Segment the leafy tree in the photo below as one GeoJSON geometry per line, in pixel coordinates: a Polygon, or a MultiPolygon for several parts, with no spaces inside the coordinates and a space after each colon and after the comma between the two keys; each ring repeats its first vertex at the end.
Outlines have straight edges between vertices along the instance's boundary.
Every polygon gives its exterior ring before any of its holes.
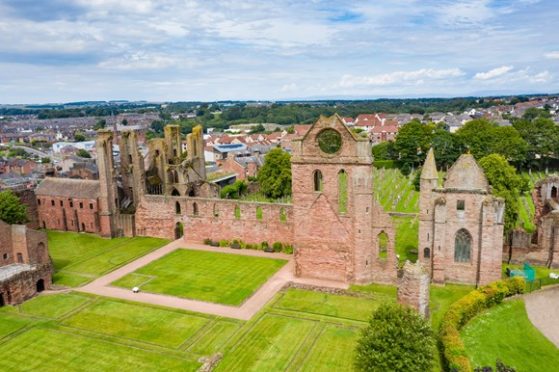
{"type": "Polygon", "coordinates": [[[529,182],[518,174],[513,166],[509,165],[508,161],[501,155],[497,154],[492,154],[480,159],[479,164],[484,171],[488,181],[492,187],[494,195],[499,196],[505,199],[505,214],[504,229],[506,234],[512,231],[516,224],[518,218],[519,208],[518,200],[521,193],[529,190],[529,182]]]}
{"type": "Polygon", "coordinates": [[[248,188],[246,183],[245,182],[241,180],[237,180],[233,184],[225,186],[220,190],[220,197],[224,199],[239,199],[242,195],[246,193],[248,188]]]}
{"type": "Polygon", "coordinates": [[[250,134],[263,133],[266,131],[265,127],[261,123],[255,126],[250,130],[250,134]]]}
{"type": "Polygon", "coordinates": [[[423,162],[428,151],[431,145],[433,126],[431,125],[424,125],[419,120],[415,119],[401,127],[397,135],[394,144],[395,149],[399,154],[399,158],[402,163],[409,165],[419,164],[423,162]]]}
{"type": "Polygon", "coordinates": [[[258,173],[257,177],[260,187],[260,189],[265,196],[272,198],[280,198],[291,194],[291,182],[292,180],[290,155],[280,148],[275,148],[266,154],[264,164],[258,173]]]}
{"type": "Polygon", "coordinates": [[[27,222],[26,207],[12,191],[7,190],[0,192],[0,220],[1,220],[9,224],[23,224],[27,222]]]}
{"type": "Polygon", "coordinates": [[[94,130],[104,129],[106,126],[106,119],[98,119],[94,127],[94,130]]]}
{"type": "Polygon", "coordinates": [[[52,163],[51,162],[51,161],[50,157],[42,157],[41,159],[41,163],[46,164],[52,163]]]}
{"type": "Polygon", "coordinates": [[[355,363],[357,370],[362,371],[431,371],[435,350],[435,340],[430,325],[413,309],[396,304],[382,304],[372,315],[368,327],[363,330],[361,338],[358,342],[355,363]]]}
{"type": "Polygon", "coordinates": [[[128,125],[128,121],[125,117],[124,120],[123,118],[121,122],[122,124],[122,125],[126,126],[128,125]]]}
{"type": "Polygon", "coordinates": [[[530,161],[536,159],[538,156],[547,157],[554,155],[558,155],[557,143],[559,143],[559,127],[551,119],[541,118],[537,118],[533,120],[521,120],[513,121],[513,126],[527,143],[527,157],[530,161]]]}
{"type": "Polygon", "coordinates": [[[442,128],[437,128],[433,134],[432,145],[435,153],[435,157],[437,164],[440,168],[447,168],[451,166],[465,150],[465,146],[460,138],[454,134],[449,132],[442,128]]]}
{"type": "Polygon", "coordinates": [[[79,149],[76,153],[77,156],[84,158],[91,158],[91,155],[87,151],[83,149],[79,149]]]}
{"type": "Polygon", "coordinates": [[[532,107],[527,109],[524,113],[522,117],[522,119],[526,120],[531,121],[537,118],[551,118],[551,115],[548,110],[535,108],[536,107],[532,107]]]}
{"type": "Polygon", "coordinates": [[[476,159],[479,159],[492,153],[491,148],[491,144],[493,140],[494,130],[497,126],[496,124],[484,119],[475,119],[464,124],[456,133],[459,138],[469,150],[476,159]]]}
{"type": "Polygon", "coordinates": [[[396,160],[398,155],[395,149],[394,142],[392,141],[385,141],[373,146],[372,149],[372,154],[375,160],[396,160]]]}
{"type": "Polygon", "coordinates": [[[492,140],[490,146],[492,153],[502,154],[507,160],[511,161],[522,162],[526,160],[526,158],[529,146],[527,142],[522,137],[518,131],[513,127],[497,127],[493,129],[492,140]]]}
{"type": "Polygon", "coordinates": [[[86,140],[85,136],[81,133],[78,133],[74,134],[74,140],[78,142],[81,142],[86,140]]]}

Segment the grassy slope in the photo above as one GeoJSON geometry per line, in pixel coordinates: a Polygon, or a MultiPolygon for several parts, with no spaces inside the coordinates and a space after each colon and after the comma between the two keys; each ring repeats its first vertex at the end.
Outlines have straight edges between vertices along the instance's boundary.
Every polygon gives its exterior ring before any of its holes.
{"type": "Polygon", "coordinates": [[[145,238],[141,237],[106,239],[90,234],[67,232],[48,231],[49,251],[54,263],[56,273],[54,277],[55,283],[72,287],[82,285],[166,244],[167,240],[156,238],[145,238]]]}
{"type": "Polygon", "coordinates": [[[269,278],[287,262],[284,260],[274,259],[179,249],[159,259],[120,279],[112,284],[129,288],[140,284],[143,291],[157,293],[161,293],[175,296],[231,305],[239,305],[251,295],[269,278]]]}
{"type": "Polygon", "coordinates": [[[524,302],[520,300],[514,300],[502,304],[478,316],[469,322],[461,332],[467,351],[468,355],[474,366],[494,366],[496,359],[500,359],[506,364],[512,366],[519,372],[524,372],[550,371],[559,366],[559,350],[536,329],[530,322],[525,311],[524,302]]]}

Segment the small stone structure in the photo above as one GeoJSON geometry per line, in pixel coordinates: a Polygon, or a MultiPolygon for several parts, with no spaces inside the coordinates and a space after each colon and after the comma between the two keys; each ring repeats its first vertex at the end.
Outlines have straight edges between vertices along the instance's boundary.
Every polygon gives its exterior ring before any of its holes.
{"type": "Polygon", "coordinates": [[[0,220],[0,306],[8,304],[18,304],[32,297],[38,292],[51,287],[53,267],[47,250],[47,238],[46,233],[30,229],[24,225],[10,225],[0,220]]]}
{"type": "Polygon", "coordinates": [[[428,318],[429,316],[429,305],[430,279],[429,272],[422,266],[421,262],[418,261],[414,264],[408,261],[406,261],[402,270],[403,272],[402,276],[399,280],[397,294],[398,303],[411,307],[418,311],[423,317],[428,318]]]}
{"type": "Polygon", "coordinates": [[[501,278],[504,211],[504,199],[491,195],[490,187],[483,171],[471,154],[463,154],[448,171],[443,186],[439,186],[434,154],[432,148],[428,154],[420,178],[419,248],[419,259],[430,272],[432,280],[437,283],[453,282],[466,284],[483,285],[501,278]]]}

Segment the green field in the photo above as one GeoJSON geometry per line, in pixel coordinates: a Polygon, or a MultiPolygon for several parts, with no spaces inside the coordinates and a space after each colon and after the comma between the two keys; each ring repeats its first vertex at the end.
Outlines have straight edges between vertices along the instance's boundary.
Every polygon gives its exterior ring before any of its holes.
{"type": "Polygon", "coordinates": [[[113,285],[128,288],[138,286],[145,292],[166,294],[184,298],[193,299],[230,305],[240,305],[288,261],[283,260],[256,257],[182,249],[178,249],[161,258],[112,283],[113,285]]]}
{"type": "Polygon", "coordinates": [[[518,372],[544,372],[555,370],[559,364],[559,350],[536,329],[530,322],[527,316],[523,301],[519,300],[506,302],[483,313],[472,320],[462,329],[461,334],[469,356],[473,366],[495,366],[496,359],[500,359],[507,365],[514,367],[518,372]]]}
{"type": "Polygon", "coordinates": [[[140,237],[107,239],[90,234],[68,232],[48,231],[49,252],[54,262],[55,272],[54,283],[71,287],[77,287],[91,281],[168,243],[166,239],[140,237]]]}

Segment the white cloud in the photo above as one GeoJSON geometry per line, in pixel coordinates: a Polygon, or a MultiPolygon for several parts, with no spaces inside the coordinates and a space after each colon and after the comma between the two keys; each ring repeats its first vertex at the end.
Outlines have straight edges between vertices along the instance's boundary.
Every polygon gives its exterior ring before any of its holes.
{"type": "Polygon", "coordinates": [[[108,59],[99,63],[98,66],[102,68],[122,70],[154,69],[161,69],[170,67],[176,65],[177,61],[173,58],[164,55],[148,54],[143,52],[139,52],[120,57],[108,59]]]}
{"type": "Polygon", "coordinates": [[[398,71],[385,74],[381,74],[368,76],[364,76],[344,75],[341,79],[339,85],[345,88],[359,86],[385,86],[399,84],[422,84],[426,81],[446,80],[447,79],[457,78],[466,75],[463,71],[458,68],[442,69],[424,69],[426,68],[413,71],[398,71]]]}
{"type": "Polygon", "coordinates": [[[495,78],[503,75],[506,74],[512,70],[513,70],[513,66],[502,66],[495,68],[486,72],[480,72],[475,74],[474,79],[479,80],[487,80],[495,78]]]}
{"type": "Polygon", "coordinates": [[[545,57],[551,59],[559,59],[559,51],[554,51],[544,54],[545,57]]]}

